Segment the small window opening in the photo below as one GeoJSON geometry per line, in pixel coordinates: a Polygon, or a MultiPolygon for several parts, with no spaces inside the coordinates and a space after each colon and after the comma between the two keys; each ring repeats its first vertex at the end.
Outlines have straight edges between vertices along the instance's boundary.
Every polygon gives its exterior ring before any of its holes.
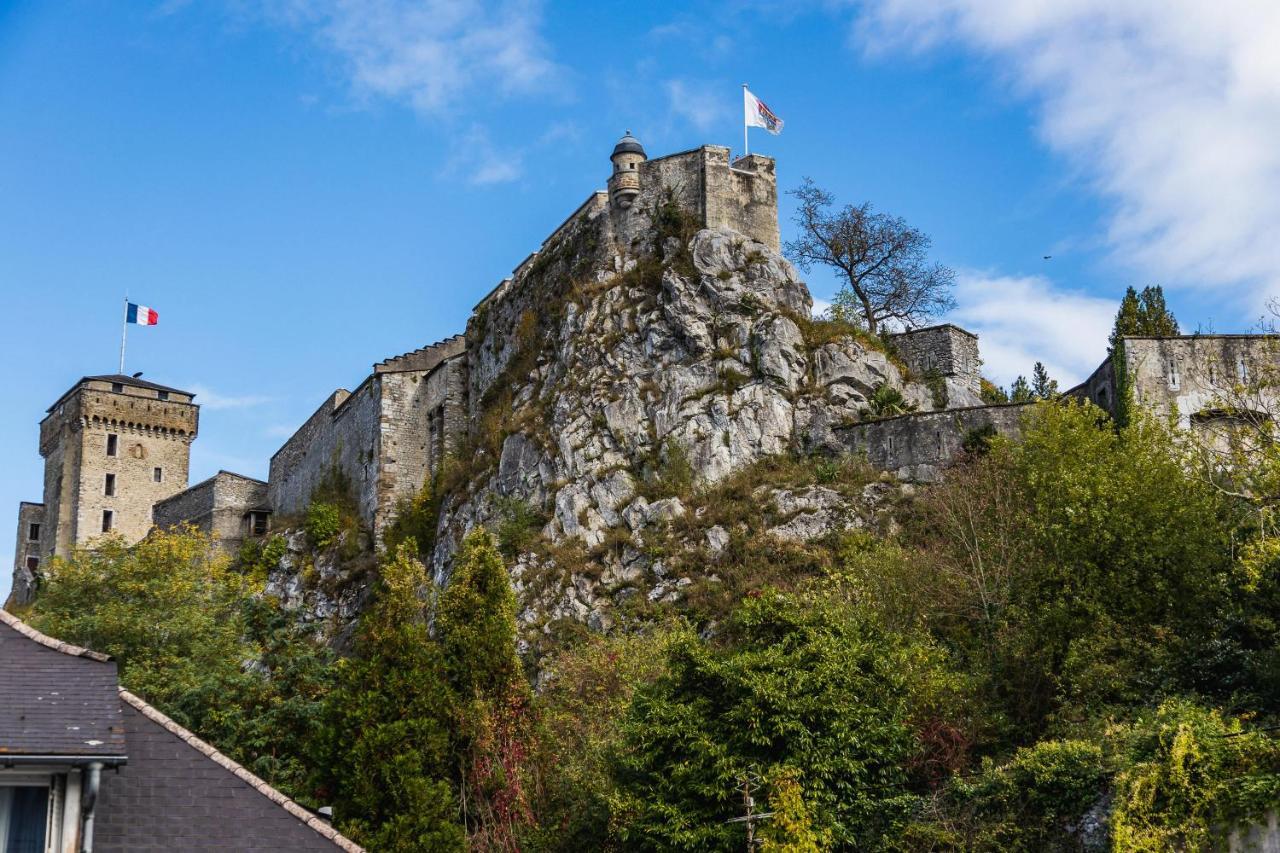
{"type": "Polygon", "coordinates": [[[1177,363],[1175,359],[1170,359],[1168,363],[1168,374],[1170,387],[1174,389],[1178,388],[1179,384],[1179,379],[1177,363]]]}
{"type": "Polygon", "coordinates": [[[39,556],[28,556],[26,559],[26,565],[27,569],[34,572],[38,569],[39,563],[39,556]]]}
{"type": "Polygon", "coordinates": [[[163,469],[160,467],[155,467],[153,470],[153,480],[155,483],[159,483],[163,482],[163,469]]]}
{"type": "Polygon", "coordinates": [[[117,382],[113,382],[111,386],[112,392],[119,393],[123,393],[123,383],[117,382]]]}
{"type": "Polygon", "coordinates": [[[116,491],[116,475],[112,473],[105,474],[104,493],[107,496],[114,496],[116,491]]]}
{"type": "Polygon", "coordinates": [[[268,521],[269,517],[268,513],[260,511],[254,511],[250,513],[250,527],[251,535],[256,536],[264,536],[268,531],[268,521]]]}
{"type": "Polygon", "coordinates": [[[118,436],[115,434],[107,434],[106,455],[110,457],[115,457],[118,453],[118,436]]]}
{"type": "Polygon", "coordinates": [[[104,510],[102,516],[102,524],[101,529],[103,533],[110,532],[113,528],[114,514],[112,510],[104,510]]]}
{"type": "Polygon", "coordinates": [[[32,542],[38,542],[40,538],[40,531],[41,525],[38,523],[30,523],[28,530],[28,540],[32,542]]]}
{"type": "Polygon", "coordinates": [[[1240,382],[1249,382],[1249,373],[1248,366],[1244,358],[1239,358],[1237,364],[1237,373],[1240,382]]]}

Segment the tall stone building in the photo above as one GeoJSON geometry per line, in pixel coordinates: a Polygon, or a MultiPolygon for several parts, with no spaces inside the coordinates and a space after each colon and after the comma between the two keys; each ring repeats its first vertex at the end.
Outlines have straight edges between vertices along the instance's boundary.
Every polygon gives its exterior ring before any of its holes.
{"type": "Polygon", "coordinates": [[[106,533],[116,533],[131,543],[142,539],[152,527],[152,506],[187,488],[190,446],[198,430],[199,409],[191,393],[122,374],[83,377],[49,408],[40,425],[39,450],[45,461],[44,502],[21,504],[12,601],[21,605],[32,597],[39,564],[53,555],[67,555],[72,549],[106,533]]]}

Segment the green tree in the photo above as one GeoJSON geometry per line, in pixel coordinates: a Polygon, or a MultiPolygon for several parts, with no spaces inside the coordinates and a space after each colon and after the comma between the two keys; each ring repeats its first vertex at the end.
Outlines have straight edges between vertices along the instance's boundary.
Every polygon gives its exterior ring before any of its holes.
{"type": "Polygon", "coordinates": [[[1050,378],[1044,364],[1038,361],[1034,364],[1031,388],[1031,393],[1034,400],[1053,400],[1059,396],[1058,384],[1056,380],[1050,378]]]}
{"type": "Polygon", "coordinates": [[[321,768],[321,784],[334,806],[335,821],[343,830],[373,849],[391,851],[462,850],[466,843],[453,781],[456,776],[453,734],[457,704],[437,643],[431,638],[422,597],[430,586],[425,567],[415,558],[416,544],[409,540],[384,562],[374,600],[361,619],[354,656],[340,664],[338,684],[328,703],[327,759],[321,768]]]}
{"type": "Polygon", "coordinates": [[[532,820],[522,781],[529,748],[528,689],[516,651],[516,601],[505,564],[492,537],[481,527],[467,535],[456,557],[453,572],[442,594],[437,619],[438,635],[446,672],[459,702],[456,714],[455,747],[461,769],[463,816],[473,846],[489,849],[514,849],[517,831],[532,820]]]}
{"type": "Polygon", "coordinates": [[[1167,306],[1161,285],[1144,287],[1140,294],[1132,287],[1127,288],[1119,306],[1109,341],[1110,348],[1114,349],[1119,341],[1126,336],[1160,337],[1179,335],[1180,331],[1176,318],[1167,306]]]}
{"type": "Polygon", "coordinates": [[[331,680],[330,656],[272,603],[259,597],[261,581],[238,571],[205,535],[189,528],[155,532],[131,548],[117,537],[107,537],[52,563],[31,616],[34,625],[47,633],[112,655],[119,662],[121,683],[294,797],[313,803],[307,784],[320,707],[331,680]]]}
{"type": "Polygon", "coordinates": [[[618,789],[613,810],[617,835],[626,845],[640,849],[738,850],[744,843],[743,824],[725,822],[743,812],[737,779],[753,771],[767,779],[794,778],[806,807],[794,814],[837,847],[874,850],[896,834],[916,800],[908,789],[907,763],[916,746],[907,722],[906,664],[901,648],[882,631],[845,609],[766,591],[740,605],[715,643],[685,638],[673,643],[667,659],[667,672],[652,685],[636,691],[615,770],[618,789]]]}
{"type": "Polygon", "coordinates": [[[1014,403],[1022,403],[1031,402],[1035,400],[1034,394],[1031,386],[1023,375],[1019,375],[1015,379],[1010,388],[1009,395],[1009,400],[1014,403]]]}

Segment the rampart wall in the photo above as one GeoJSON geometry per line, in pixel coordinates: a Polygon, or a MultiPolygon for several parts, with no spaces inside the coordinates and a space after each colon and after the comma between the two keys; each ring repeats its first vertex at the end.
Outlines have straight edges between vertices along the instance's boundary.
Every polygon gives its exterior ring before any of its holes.
{"type": "Polygon", "coordinates": [[[247,514],[252,510],[266,509],[267,503],[267,482],[220,470],[217,474],[155,505],[153,509],[153,518],[156,528],[165,529],[187,523],[210,535],[224,551],[234,552],[249,533],[247,514]]]}
{"type": "Polygon", "coordinates": [[[848,452],[864,456],[874,467],[891,472],[901,479],[911,482],[937,482],[941,477],[943,469],[953,464],[965,449],[966,443],[972,443],[989,434],[1015,438],[1021,435],[1023,416],[1030,404],[1002,404],[905,415],[835,428],[835,435],[848,452]]]}
{"type": "MultiPolygon", "coordinates": [[[[1255,382],[1263,371],[1273,373],[1280,362],[1280,337],[1268,335],[1192,335],[1172,337],[1126,337],[1123,341],[1123,371],[1134,405],[1161,416],[1177,413],[1180,426],[1187,428],[1194,420],[1226,407],[1259,407],[1272,412],[1277,411],[1277,400],[1267,399],[1250,401],[1242,398],[1241,388],[1255,382]]],[[[1115,358],[1109,356],[1089,378],[1065,393],[1091,402],[1115,415],[1117,396],[1122,391],[1117,382],[1115,358]]]]}

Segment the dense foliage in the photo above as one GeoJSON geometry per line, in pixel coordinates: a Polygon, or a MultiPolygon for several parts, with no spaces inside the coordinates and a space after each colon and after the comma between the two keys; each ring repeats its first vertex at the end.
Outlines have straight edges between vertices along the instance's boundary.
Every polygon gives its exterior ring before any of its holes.
{"type": "MultiPolygon", "coordinates": [[[[113,655],[119,663],[121,683],[214,743],[253,770],[304,801],[313,801],[307,784],[319,710],[331,683],[331,653],[311,641],[274,603],[257,595],[262,579],[217,551],[207,536],[190,529],[156,532],[130,549],[117,537],[107,537],[50,565],[32,619],[40,631],[113,655]]],[[[268,542],[265,549],[278,554],[278,546],[268,542]]]]}

